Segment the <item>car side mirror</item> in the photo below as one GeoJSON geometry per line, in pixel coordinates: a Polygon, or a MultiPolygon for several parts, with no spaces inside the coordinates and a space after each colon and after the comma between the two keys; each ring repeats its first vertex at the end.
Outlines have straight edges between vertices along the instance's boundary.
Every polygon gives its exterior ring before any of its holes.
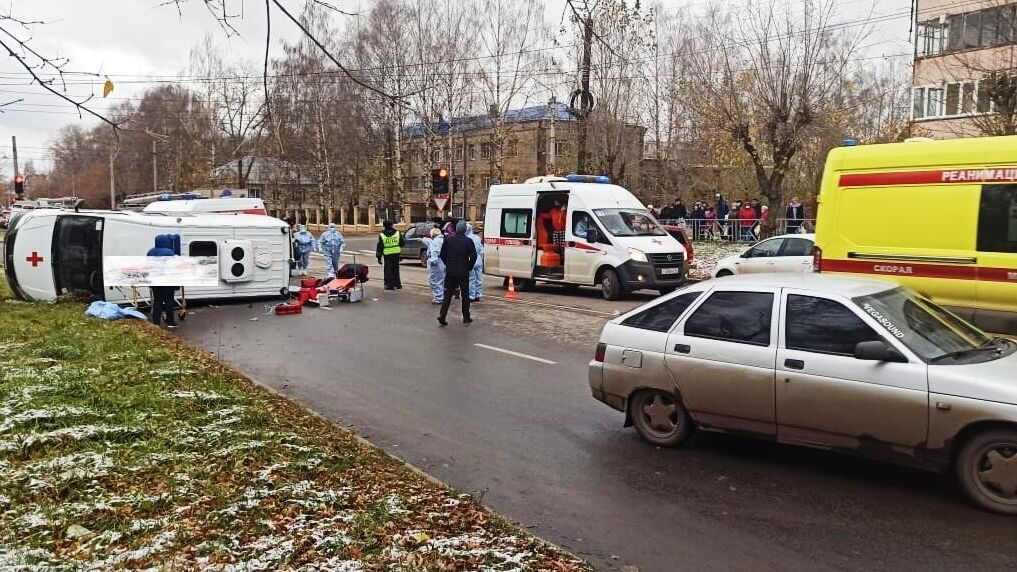
{"type": "Polygon", "coordinates": [[[598,243],[602,240],[598,229],[592,226],[587,229],[586,237],[587,243],[598,243]]]}
{"type": "Polygon", "coordinates": [[[884,341],[877,340],[875,341],[867,341],[858,343],[854,350],[854,357],[859,360],[902,363],[907,363],[907,358],[897,350],[884,341]]]}

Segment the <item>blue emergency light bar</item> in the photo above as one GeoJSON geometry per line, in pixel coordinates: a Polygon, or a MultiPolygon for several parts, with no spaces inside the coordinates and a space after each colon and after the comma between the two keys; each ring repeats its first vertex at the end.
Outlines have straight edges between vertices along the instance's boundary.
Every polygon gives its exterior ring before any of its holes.
{"type": "Polygon", "coordinates": [[[609,184],[611,183],[609,176],[595,175],[569,174],[565,176],[567,182],[586,183],[609,184]]]}
{"type": "Polygon", "coordinates": [[[859,144],[857,140],[851,139],[844,139],[842,142],[842,146],[847,147],[851,147],[856,146],[859,144]]]}

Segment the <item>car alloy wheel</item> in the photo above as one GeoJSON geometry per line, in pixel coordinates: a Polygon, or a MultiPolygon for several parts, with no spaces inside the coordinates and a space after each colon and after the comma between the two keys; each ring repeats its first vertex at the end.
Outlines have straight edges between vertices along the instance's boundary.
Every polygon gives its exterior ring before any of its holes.
{"type": "Polygon", "coordinates": [[[633,424],[642,438],[652,444],[659,446],[676,446],[686,439],[690,431],[690,421],[684,408],[674,394],[656,390],[643,390],[632,396],[630,406],[630,413],[633,424]]]}
{"type": "Polygon", "coordinates": [[[966,493],[978,504],[990,510],[1006,514],[1017,515],[1017,432],[1005,430],[996,430],[977,435],[966,444],[958,459],[958,467],[960,482],[966,493]]]}

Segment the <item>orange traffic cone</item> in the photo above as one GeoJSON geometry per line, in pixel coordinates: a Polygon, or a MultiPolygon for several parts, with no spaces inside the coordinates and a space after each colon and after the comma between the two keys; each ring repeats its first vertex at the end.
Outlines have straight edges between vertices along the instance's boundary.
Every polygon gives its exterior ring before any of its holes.
{"type": "Polygon", "coordinates": [[[506,294],[506,299],[517,299],[517,294],[515,288],[513,276],[509,276],[508,281],[508,291],[506,294]]]}

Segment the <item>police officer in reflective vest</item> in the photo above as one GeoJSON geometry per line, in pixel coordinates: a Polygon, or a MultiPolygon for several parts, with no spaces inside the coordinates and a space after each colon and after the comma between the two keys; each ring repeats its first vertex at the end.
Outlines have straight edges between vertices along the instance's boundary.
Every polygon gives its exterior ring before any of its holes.
{"type": "Polygon", "coordinates": [[[377,243],[376,253],[379,264],[384,263],[384,285],[386,290],[402,289],[399,271],[400,255],[404,240],[401,233],[394,229],[392,221],[386,220],[383,224],[384,228],[377,243]]]}

